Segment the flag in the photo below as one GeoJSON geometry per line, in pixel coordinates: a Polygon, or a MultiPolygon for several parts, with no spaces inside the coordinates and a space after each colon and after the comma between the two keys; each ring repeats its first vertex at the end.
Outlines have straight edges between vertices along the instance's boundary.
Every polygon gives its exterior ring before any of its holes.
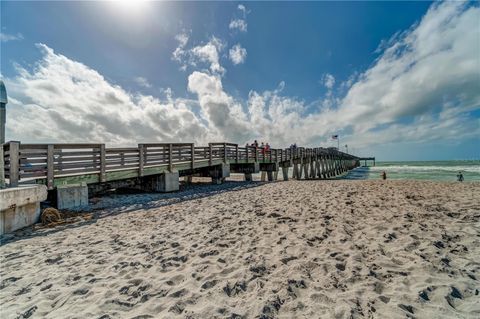
{"type": "Polygon", "coordinates": [[[338,135],[332,135],[332,139],[334,140],[338,139],[338,135]]]}

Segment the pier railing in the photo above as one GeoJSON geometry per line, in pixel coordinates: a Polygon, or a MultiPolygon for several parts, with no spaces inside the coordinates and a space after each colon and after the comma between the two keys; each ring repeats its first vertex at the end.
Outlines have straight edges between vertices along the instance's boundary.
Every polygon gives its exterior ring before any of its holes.
{"type": "Polygon", "coordinates": [[[192,143],[162,143],[140,144],[136,147],[124,148],[106,148],[105,144],[24,144],[14,141],[3,144],[5,177],[9,180],[10,186],[17,186],[20,180],[43,179],[49,189],[54,188],[54,178],[69,176],[79,176],[89,174],[98,174],[98,182],[105,182],[107,173],[126,170],[138,170],[138,176],[144,176],[145,169],[163,166],[171,170],[180,164],[184,167],[193,169],[200,165],[204,166],[217,164],[221,162],[230,163],[275,163],[288,161],[314,155],[332,155],[346,159],[355,159],[356,157],[332,149],[318,148],[303,148],[273,149],[267,150],[251,146],[241,147],[237,144],[223,142],[219,143],[210,143],[206,146],[196,146],[192,143]]]}

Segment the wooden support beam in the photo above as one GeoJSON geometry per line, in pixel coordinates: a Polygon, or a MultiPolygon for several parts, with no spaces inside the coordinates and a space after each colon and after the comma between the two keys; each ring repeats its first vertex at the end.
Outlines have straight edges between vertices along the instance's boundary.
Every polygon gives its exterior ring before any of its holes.
{"type": "Polygon", "coordinates": [[[195,167],[195,148],[194,143],[191,143],[190,149],[191,155],[191,169],[193,170],[195,167]]]}
{"type": "Polygon", "coordinates": [[[170,143],[168,146],[168,170],[171,172],[173,172],[173,144],[170,143]]]}
{"type": "Polygon", "coordinates": [[[223,145],[224,157],[223,162],[226,163],[227,163],[227,146],[225,142],[223,145]]]}
{"type": "Polygon", "coordinates": [[[10,159],[9,179],[10,187],[17,187],[20,177],[19,165],[20,161],[19,151],[20,149],[20,142],[14,141],[8,143],[9,145],[9,161],[10,159]]]}
{"type": "Polygon", "coordinates": [[[212,148],[212,144],[210,142],[209,145],[209,165],[211,166],[213,162],[212,148]]]}
{"type": "Polygon", "coordinates": [[[53,189],[54,183],[54,145],[50,143],[47,147],[47,186],[48,190],[53,189]]]}
{"type": "Polygon", "coordinates": [[[141,177],[144,175],[144,169],[145,153],[145,149],[143,144],[139,144],[138,146],[139,156],[139,168],[138,172],[140,178],[141,177]]]}
{"type": "Polygon", "coordinates": [[[100,182],[105,182],[106,180],[106,153],[105,144],[101,144],[100,147],[100,182]]]}

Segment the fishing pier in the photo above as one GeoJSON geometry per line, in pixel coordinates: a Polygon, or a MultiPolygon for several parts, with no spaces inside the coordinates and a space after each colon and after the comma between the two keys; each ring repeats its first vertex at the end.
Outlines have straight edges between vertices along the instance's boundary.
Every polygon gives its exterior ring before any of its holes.
{"type": "Polygon", "coordinates": [[[3,158],[5,178],[11,188],[24,184],[45,185],[49,192],[54,192],[58,208],[66,208],[88,202],[88,196],[105,190],[123,187],[131,187],[147,191],[168,192],[179,190],[179,178],[185,175],[187,182],[193,176],[211,177],[213,183],[220,184],[232,173],[243,173],[247,181],[252,181],[252,174],[262,173],[262,180],[276,181],[280,170],[284,181],[289,179],[289,168],[293,169],[293,179],[327,179],[336,177],[360,165],[359,158],[332,148],[294,148],[265,150],[250,146],[244,147],[231,143],[210,143],[206,146],[197,146],[193,143],[161,143],[139,144],[135,147],[125,148],[108,148],[103,144],[25,144],[15,141],[3,144],[3,158]]]}

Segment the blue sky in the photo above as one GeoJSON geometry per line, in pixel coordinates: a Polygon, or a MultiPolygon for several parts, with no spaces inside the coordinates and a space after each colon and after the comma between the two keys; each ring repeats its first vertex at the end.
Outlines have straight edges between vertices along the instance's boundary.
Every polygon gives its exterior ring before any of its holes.
{"type": "Polygon", "coordinates": [[[130,145],[146,141],[192,141],[204,143],[210,140],[227,140],[242,144],[255,138],[283,147],[292,143],[327,146],[335,144],[329,136],[340,134],[342,144],[361,155],[373,155],[386,160],[447,159],[478,159],[480,146],[480,32],[478,3],[385,2],[274,2],[206,2],[188,3],[119,1],[115,2],[9,2],[1,1],[1,72],[11,98],[8,111],[7,138],[28,142],[87,141],[105,142],[109,145],[130,145]]]}

